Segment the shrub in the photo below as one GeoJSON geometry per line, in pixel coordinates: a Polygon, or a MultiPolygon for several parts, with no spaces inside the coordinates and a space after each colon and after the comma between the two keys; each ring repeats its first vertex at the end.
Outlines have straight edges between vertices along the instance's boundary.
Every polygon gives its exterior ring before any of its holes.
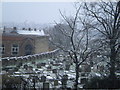
{"type": "Polygon", "coordinates": [[[6,74],[7,75],[2,75],[2,88],[3,90],[10,89],[15,89],[20,88],[20,86],[22,82],[21,78],[20,77],[16,77],[10,76],[6,74]]]}
{"type": "Polygon", "coordinates": [[[85,84],[84,88],[91,89],[120,89],[120,84],[119,86],[120,82],[120,79],[117,78],[113,80],[108,77],[101,78],[99,77],[94,77],[92,78],[85,84]]]}

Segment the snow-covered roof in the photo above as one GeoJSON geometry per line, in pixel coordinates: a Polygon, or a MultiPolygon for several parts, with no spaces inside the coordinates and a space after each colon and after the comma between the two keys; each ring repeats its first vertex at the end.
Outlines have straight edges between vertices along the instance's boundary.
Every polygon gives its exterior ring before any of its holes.
{"type": "Polygon", "coordinates": [[[28,35],[37,35],[44,36],[45,34],[43,30],[35,30],[37,31],[31,30],[32,31],[24,30],[17,30],[18,35],[19,34],[28,35]]]}

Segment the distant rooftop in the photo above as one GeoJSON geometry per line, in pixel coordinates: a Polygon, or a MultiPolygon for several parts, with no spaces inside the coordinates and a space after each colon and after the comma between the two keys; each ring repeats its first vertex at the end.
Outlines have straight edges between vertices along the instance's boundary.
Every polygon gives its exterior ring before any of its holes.
{"type": "Polygon", "coordinates": [[[44,36],[45,34],[43,30],[36,30],[38,31],[30,30],[32,31],[24,30],[17,30],[18,35],[19,34],[30,35],[37,35],[44,36]]]}
{"type": "Polygon", "coordinates": [[[33,29],[29,28],[25,29],[27,28],[22,28],[22,29],[14,27],[10,28],[9,28],[3,27],[5,28],[0,28],[3,32],[3,33],[8,34],[13,34],[11,33],[22,35],[35,35],[39,36],[37,35],[41,36],[45,36],[45,34],[43,30],[39,30],[35,28],[33,29]]]}

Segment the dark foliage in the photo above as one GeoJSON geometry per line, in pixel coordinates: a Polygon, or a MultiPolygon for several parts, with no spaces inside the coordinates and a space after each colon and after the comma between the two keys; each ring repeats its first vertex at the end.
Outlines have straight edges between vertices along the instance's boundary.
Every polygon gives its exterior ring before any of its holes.
{"type": "Polygon", "coordinates": [[[120,89],[120,79],[117,78],[115,79],[114,80],[109,78],[110,77],[105,77],[101,79],[102,78],[96,77],[94,77],[89,80],[91,81],[89,81],[85,84],[84,88],[89,89],[120,89]]]}
{"type": "Polygon", "coordinates": [[[7,75],[2,75],[2,90],[10,90],[10,89],[14,90],[18,90],[19,89],[22,82],[21,78],[20,77],[16,77],[10,76],[6,74],[7,75]]]}

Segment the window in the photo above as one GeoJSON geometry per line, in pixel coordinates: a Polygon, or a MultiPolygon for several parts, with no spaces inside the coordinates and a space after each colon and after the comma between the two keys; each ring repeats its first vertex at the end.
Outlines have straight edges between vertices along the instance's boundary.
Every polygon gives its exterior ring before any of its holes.
{"type": "Polygon", "coordinates": [[[18,55],[19,49],[19,48],[18,44],[13,44],[12,47],[12,55],[18,55]]]}
{"type": "Polygon", "coordinates": [[[5,54],[5,47],[3,43],[1,46],[0,44],[0,53],[1,55],[5,54]]]}
{"type": "Polygon", "coordinates": [[[25,46],[25,55],[31,55],[33,50],[33,49],[32,45],[28,44],[25,46]]]}

